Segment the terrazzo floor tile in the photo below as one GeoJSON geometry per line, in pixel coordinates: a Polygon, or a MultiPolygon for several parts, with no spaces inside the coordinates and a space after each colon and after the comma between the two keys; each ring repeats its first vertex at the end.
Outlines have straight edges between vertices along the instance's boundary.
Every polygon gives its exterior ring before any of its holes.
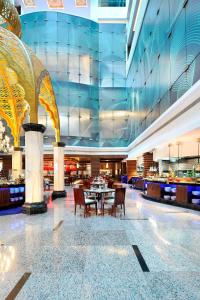
{"type": "Polygon", "coordinates": [[[88,254],[84,272],[84,281],[92,286],[103,286],[109,288],[109,286],[115,286],[115,288],[133,288],[139,279],[144,280],[143,273],[135,255],[133,251],[132,247],[128,246],[91,246],[89,250],[88,249],[88,254]]]}
{"type": "Polygon", "coordinates": [[[2,300],[6,298],[10,292],[20,279],[23,274],[23,271],[22,274],[19,270],[19,272],[5,272],[5,268],[3,273],[3,270],[2,261],[0,261],[0,299],[2,299],[2,300]]]}
{"type": "Polygon", "coordinates": [[[129,245],[129,242],[126,233],[127,232],[123,230],[119,230],[105,231],[98,230],[100,231],[94,231],[91,237],[91,244],[93,245],[97,245],[101,246],[108,245],[114,246],[121,245],[129,245]]]}
{"type": "Polygon", "coordinates": [[[67,300],[79,299],[84,300],[107,300],[113,299],[126,300],[166,300],[200,300],[200,256],[199,252],[200,240],[200,213],[189,211],[186,214],[185,209],[172,207],[142,199],[140,193],[127,188],[126,197],[126,218],[131,220],[120,220],[123,216],[119,211],[116,218],[106,214],[103,218],[92,213],[89,218],[83,218],[83,211],[78,212],[74,217],[73,194],[70,186],[67,190],[68,198],[58,199],[48,203],[48,213],[39,215],[29,216],[23,214],[0,217],[1,224],[0,229],[0,241],[5,245],[0,247],[0,299],[4,299],[25,272],[31,272],[31,275],[16,298],[22,300],[67,300]],[[131,245],[137,245],[150,271],[145,273],[142,270],[131,245]],[[54,232],[53,228],[62,220],[62,225],[54,232]],[[137,219],[148,218],[148,220],[135,220],[137,219]]]}
{"type": "Polygon", "coordinates": [[[54,272],[49,273],[32,273],[29,279],[23,288],[18,295],[16,299],[21,300],[27,300],[31,299],[38,300],[47,300],[45,299],[52,300],[54,299],[59,300],[73,300],[80,299],[81,295],[82,287],[82,281],[83,279],[81,274],[75,274],[63,272],[62,273],[54,272]]]}
{"type": "Polygon", "coordinates": [[[111,285],[110,287],[98,286],[93,287],[92,285],[86,284],[83,287],[81,300],[132,300],[153,300],[146,287],[140,290],[136,287],[137,288],[121,288],[114,286],[111,285]]]}
{"type": "Polygon", "coordinates": [[[200,300],[200,293],[199,295],[200,288],[200,273],[194,272],[160,272],[156,273],[152,272],[145,275],[146,279],[151,291],[151,295],[156,299],[170,300],[172,299],[183,300],[200,300]]]}
{"type": "Polygon", "coordinates": [[[74,246],[63,248],[45,246],[36,251],[33,258],[30,255],[28,262],[28,266],[29,270],[33,271],[42,272],[42,271],[47,272],[64,272],[81,273],[84,271],[86,258],[87,254],[87,248],[83,246],[74,246]]]}

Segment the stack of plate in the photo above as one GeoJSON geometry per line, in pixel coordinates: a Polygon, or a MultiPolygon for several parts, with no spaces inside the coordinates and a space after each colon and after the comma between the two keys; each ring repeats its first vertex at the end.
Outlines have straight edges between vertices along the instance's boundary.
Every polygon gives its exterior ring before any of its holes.
{"type": "Polygon", "coordinates": [[[192,194],[196,196],[200,196],[200,191],[192,191],[192,194]]]}
{"type": "Polygon", "coordinates": [[[200,204],[200,199],[197,199],[193,198],[192,201],[193,204],[200,204]]]}
{"type": "Polygon", "coordinates": [[[165,192],[171,192],[171,187],[166,187],[164,188],[165,192]]]}

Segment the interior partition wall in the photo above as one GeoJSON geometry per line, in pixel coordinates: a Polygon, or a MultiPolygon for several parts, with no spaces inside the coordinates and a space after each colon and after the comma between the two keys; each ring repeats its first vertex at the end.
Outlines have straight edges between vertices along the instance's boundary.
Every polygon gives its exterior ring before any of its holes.
{"type": "MultiPolygon", "coordinates": [[[[61,125],[61,136],[62,140],[66,145],[83,146],[126,146],[128,141],[128,111],[129,107],[127,102],[125,70],[126,58],[125,43],[126,45],[125,24],[99,24],[90,20],[62,13],[49,12],[38,12],[27,14],[21,16],[23,34],[22,39],[36,54],[41,60],[51,75],[60,117],[61,125]]],[[[51,122],[45,112],[40,107],[40,122],[47,126],[45,144],[52,144],[54,133],[51,126],[51,122]]]]}
{"type": "Polygon", "coordinates": [[[131,110],[134,114],[134,120],[130,126],[130,143],[147,128],[168,108],[186,92],[196,81],[200,79],[200,6],[198,0],[177,0],[173,1],[169,0],[158,0],[160,1],[149,0],[148,4],[132,60],[132,63],[128,71],[127,84],[128,101],[130,105],[131,110]]]}

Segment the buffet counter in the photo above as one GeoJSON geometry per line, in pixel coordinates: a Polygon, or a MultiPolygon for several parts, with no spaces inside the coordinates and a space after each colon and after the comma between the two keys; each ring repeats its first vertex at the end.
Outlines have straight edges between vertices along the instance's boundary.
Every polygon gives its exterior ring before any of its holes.
{"type": "Polygon", "coordinates": [[[134,176],[136,177],[132,177],[129,181],[128,183],[131,184],[134,189],[143,190],[144,190],[145,185],[145,181],[142,177],[134,176]]]}
{"type": "Polygon", "coordinates": [[[0,185],[0,209],[12,207],[22,206],[25,200],[25,184],[6,184],[4,185],[0,185]]]}
{"type": "Polygon", "coordinates": [[[143,193],[142,192],[143,197],[149,199],[168,204],[180,206],[193,209],[200,210],[200,183],[190,182],[174,182],[172,181],[168,183],[167,182],[151,180],[145,180],[145,189],[143,193]]]}

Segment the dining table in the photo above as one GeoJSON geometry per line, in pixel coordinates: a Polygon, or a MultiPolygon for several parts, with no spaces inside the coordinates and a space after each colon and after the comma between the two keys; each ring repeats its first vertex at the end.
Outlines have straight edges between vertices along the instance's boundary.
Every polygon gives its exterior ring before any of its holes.
{"type": "Polygon", "coordinates": [[[115,192],[115,189],[107,188],[91,188],[89,189],[84,189],[84,193],[85,192],[88,194],[95,194],[96,196],[97,202],[98,200],[98,206],[97,204],[98,209],[98,213],[101,214],[102,212],[102,205],[105,194],[111,193],[115,192]]]}

